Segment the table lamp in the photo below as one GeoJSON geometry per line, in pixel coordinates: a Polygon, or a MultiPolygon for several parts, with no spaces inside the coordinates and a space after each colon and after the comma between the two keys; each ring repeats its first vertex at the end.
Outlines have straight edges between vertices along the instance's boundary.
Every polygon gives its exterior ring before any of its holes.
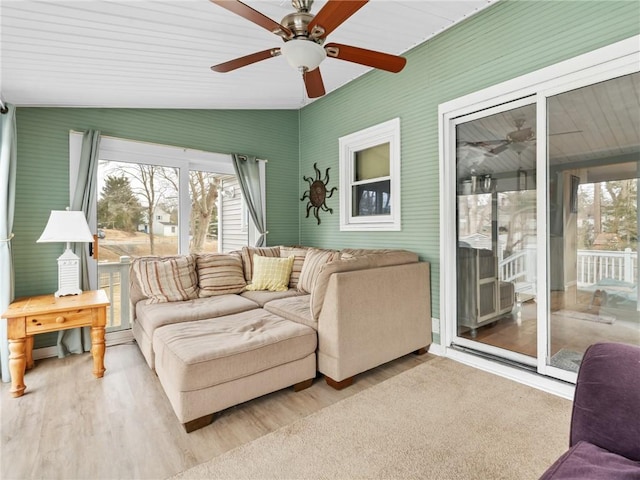
{"type": "Polygon", "coordinates": [[[77,295],[83,292],[80,287],[80,259],[70,248],[70,243],[85,242],[93,242],[93,238],[83,212],[79,211],[72,211],[68,209],[62,211],[56,210],[52,211],[46,226],[37,243],[66,242],[66,250],[58,259],[58,290],[54,296],[77,295]]]}

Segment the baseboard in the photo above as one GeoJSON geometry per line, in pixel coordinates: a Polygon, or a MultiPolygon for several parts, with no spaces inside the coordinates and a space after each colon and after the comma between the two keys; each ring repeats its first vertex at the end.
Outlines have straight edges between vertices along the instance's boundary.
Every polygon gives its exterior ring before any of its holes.
{"type": "Polygon", "coordinates": [[[468,365],[503,377],[549,393],[567,399],[572,400],[575,392],[575,386],[566,382],[537,374],[513,367],[468,353],[449,348],[444,352],[444,356],[468,365]]]}
{"type": "MultiPolygon", "coordinates": [[[[105,345],[108,347],[133,341],[133,336],[132,331],[130,329],[107,333],[105,336],[105,345]]],[[[48,358],[57,357],[58,353],[57,346],[51,346],[34,349],[33,352],[33,359],[38,360],[48,358]]]]}
{"type": "Polygon", "coordinates": [[[429,348],[429,349],[428,353],[439,356],[444,356],[445,354],[445,350],[443,346],[438,344],[432,343],[429,348]]]}
{"type": "Polygon", "coordinates": [[[116,345],[126,343],[132,342],[134,339],[133,334],[131,329],[126,329],[128,330],[124,330],[113,332],[107,333],[105,336],[105,343],[107,347],[116,345]]]}
{"type": "Polygon", "coordinates": [[[57,357],[57,346],[52,346],[48,347],[44,347],[33,350],[33,360],[37,360],[54,357],[57,357]]]}

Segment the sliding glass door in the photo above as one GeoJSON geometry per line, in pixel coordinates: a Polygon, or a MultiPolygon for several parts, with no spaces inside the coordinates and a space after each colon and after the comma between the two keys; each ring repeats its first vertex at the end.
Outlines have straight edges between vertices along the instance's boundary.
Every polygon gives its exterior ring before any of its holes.
{"type": "Polygon", "coordinates": [[[548,366],[576,373],[586,347],[596,342],[619,342],[640,344],[640,305],[638,297],[638,180],[640,169],[640,73],[633,73],[547,97],[548,135],[548,215],[549,272],[548,293],[550,310],[548,317],[548,366]]]}
{"type": "Polygon", "coordinates": [[[443,219],[455,217],[455,224],[442,220],[443,262],[441,309],[445,317],[444,348],[495,360],[573,383],[587,346],[597,342],[619,342],[640,345],[640,270],[638,266],[640,147],[640,75],[635,61],[624,59],[611,66],[597,66],[587,75],[584,70],[561,81],[548,74],[550,80],[508,95],[497,94],[498,88],[489,89],[488,100],[479,95],[473,101],[459,100],[443,105],[443,219]]]}
{"type": "Polygon", "coordinates": [[[536,290],[537,267],[536,158],[536,106],[533,99],[526,99],[458,119],[455,126],[456,146],[457,223],[456,238],[457,306],[456,329],[457,343],[534,366],[537,353],[537,327],[536,290]]]}

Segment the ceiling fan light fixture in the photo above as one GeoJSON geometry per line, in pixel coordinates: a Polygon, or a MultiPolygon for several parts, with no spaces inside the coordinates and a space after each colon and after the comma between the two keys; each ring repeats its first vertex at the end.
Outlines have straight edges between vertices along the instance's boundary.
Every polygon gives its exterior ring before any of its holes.
{"type": "Polygon", "coordinates": [[[508,145],[509,149],[515,152],[519,155],[525,150],[527,149],[528,145],[526,142],[513,142],[508,145]]]}
{"type": "Polygon", "coordinates": [[[281,52],[291,66],[298,71],[310,71],[316,69],[326,57],[325,49],[319,44],[313,41],[305,39],[293,39],[286,42],[281,48],[281,52]]]}

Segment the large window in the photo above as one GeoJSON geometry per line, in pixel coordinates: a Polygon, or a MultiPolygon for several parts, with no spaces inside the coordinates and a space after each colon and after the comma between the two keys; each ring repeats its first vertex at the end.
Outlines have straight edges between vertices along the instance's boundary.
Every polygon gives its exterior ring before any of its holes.
{"type": "Polygon", "coordinates": [[[398,118],[340,138],[340,208],[341,230],[400,230],[400,122],[398,118]]]}
{"type": "MultiPolygon", "coordinates": [[[[188,170],[188,194],[183,196],[179,185],[178,168],[152,164],[130,163],[110,161],[100,161],[98,171],[97,225],[100,230],[100,246],[98,260],[103,261],[117,261],[121,255],[135,256],[146,255],[170,255],[179,253],[179,231],[187,227],[189,234],[188,253],[216,252],[222,249],[222,242],[218,243],[219,215],[222,207],[219,196],[225,175],[199,170],[188,170]],[[189,215],[186,222],[180,218],[180,203],[189,203],[189,215]]],[[[233,227],[228,221],[226,226],[233,227]]]]}
{"type": "Polygon", "coordinates": [[[97,224],[100,231],[99,261],[116,261],[122,256],[158,255],[230,251],[249,243],[248,232],[242,225],[242,198],[229,156],[110,138],[103,138],[98,169],[97,224]]]}

